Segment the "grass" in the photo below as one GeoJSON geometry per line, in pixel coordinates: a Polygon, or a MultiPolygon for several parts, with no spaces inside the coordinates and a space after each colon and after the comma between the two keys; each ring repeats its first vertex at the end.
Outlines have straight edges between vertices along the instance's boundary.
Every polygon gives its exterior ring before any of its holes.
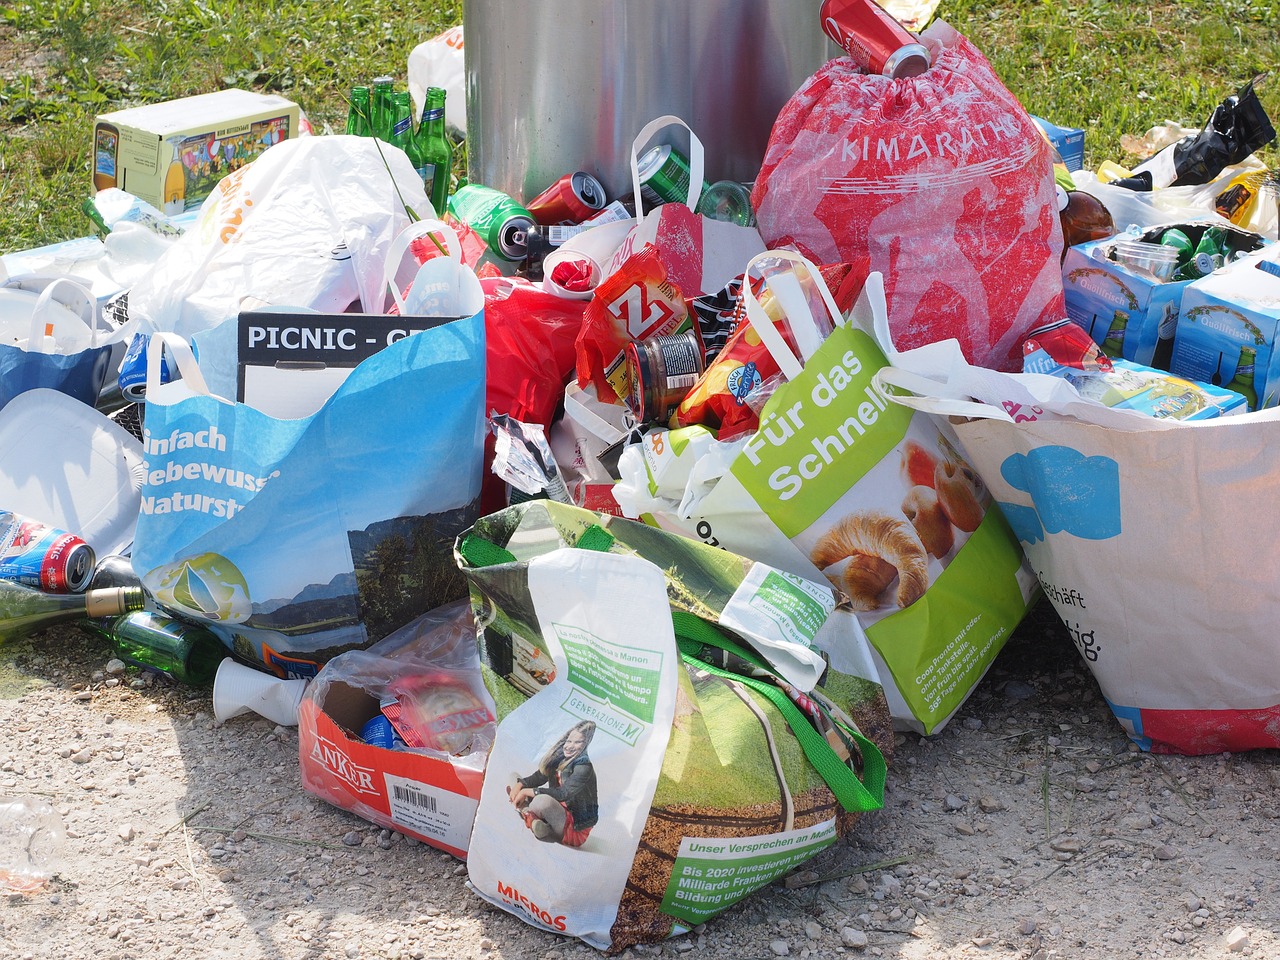
{"type": "MultiPolygon", "coordinates": [[[[237,86],[283,94],[299,102],[318,131],[343,129],[348,88],[384,71],[404,80],[408,51],[447,26],[461,21],[462,1],[355,0],[321,4],[300,0],[145,0],[124,4],[95,0],[44,0],[8,3],[0,13],[0,253],[89,234],[91,230],[78,205],[90,192],[90,138],[93,118],[99,112],[237,86]]],[[[1120,139],[1167,119],[1200,126],[1218,102],[1254,75],[1280,62],[1280,0],[942,0],[938,14],[973,39],[1030,112],[1086,131],[1086,167],[1108,159],[1131,165],[1120,139]]],[[[1280,77],[1260,90],[1269,115],[1280,122],[1280,77]]],[[[1273,167],[1280,156],[1273,146],[1260,154],[1273,167]]]]}

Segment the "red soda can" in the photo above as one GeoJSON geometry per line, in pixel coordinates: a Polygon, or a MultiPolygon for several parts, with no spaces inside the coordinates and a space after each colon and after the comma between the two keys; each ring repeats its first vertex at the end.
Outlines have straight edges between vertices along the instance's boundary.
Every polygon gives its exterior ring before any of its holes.
{"type": "Polygon", "coordinates": [[[819,11],[824,32],[854,60],[860,68],[871,74],[879,74],[895,79],[920,75],[930,68],[931,62],[929,51],[919,40],[873,0],[823,0],[819,11]]]}
{"type": "Polygon", "coordinates": [[[581,223],[606,205],[606,198],[603,186],[595,177],[585,172],[580,171],[563,176],[527,204],[526,208],[540,224],[546,226],[581,223]]]}
{"type": "Polygon", "coordinates": [[[79,537],[11,512],[0,511],[0,577],[51,593],[81,592],[93,575],[96,559],[93,549],[79,537]]]}

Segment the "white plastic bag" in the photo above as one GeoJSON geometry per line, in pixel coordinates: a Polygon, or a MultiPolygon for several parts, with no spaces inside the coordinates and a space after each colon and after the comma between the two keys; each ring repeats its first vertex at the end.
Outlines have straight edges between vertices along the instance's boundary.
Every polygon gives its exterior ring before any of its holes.
{"type": "Polygon", "coordinates": [[[408,59],[408,86],[415,108],[415,116],[420,118],[425,102],[425,90],[432,86],[444,88],[447,93],[445,112],[446,126],[458,136],[466,138],[465,62],[462,25],[457,25],[418,45],[410,53],[408,59]]]}
{"type": "Polygon", "coordinates": [[[190,340],[200,336],[201,367],[214,394],[234,396],[236,368],[235,323],[243,301],[251,299],[276,306],[305,307],[329,313],[341,313],[358,300],[367,314],[384,311],[383,263],[392,240],[410,223],[409,207],[417,219],[435,216],[420,179],[403,151],[370,138],[330,136],[283,141],[220,182],[203,204],[194,225],[156,263],[154,269],[131,289],[125,340],[135,333],[172,332],[190,340]]]}

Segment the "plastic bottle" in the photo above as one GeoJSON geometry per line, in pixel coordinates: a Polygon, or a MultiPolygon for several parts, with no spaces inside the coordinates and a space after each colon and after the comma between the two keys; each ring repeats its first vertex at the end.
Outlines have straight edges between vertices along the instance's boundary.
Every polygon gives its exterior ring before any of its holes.
{"type": "Polygon", "coordinates": [[[49,803],[36,798],[0,798],[0,887],[19,892],[30,892],[42,886],[60,866],[65,838],[65,828],[61,818],[49,803]]]}
{"type": "Polygon", "coordinates": [[[82,593],[58,594],[48,593],[5,580],[0,580],[0,643],[20,638],[55,624],[83,619],[117,616],[132,610],[141,609],[144,603],[144,594],[142,588],[122,587],[93,590],[82,593]]]}

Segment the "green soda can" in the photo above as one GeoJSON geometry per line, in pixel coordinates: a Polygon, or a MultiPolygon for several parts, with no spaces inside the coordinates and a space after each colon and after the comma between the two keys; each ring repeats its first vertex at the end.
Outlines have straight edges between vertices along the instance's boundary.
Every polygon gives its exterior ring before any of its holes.
{"type": "Polygon", "coordinates": [[[460,188],[449,197],[447,206],[450,213],[476,231],[494,253],[509,261],[515,262],[525,258],[528,250],[527,233],[536,220],[528,210],[508,195],[494,188],[476,184],[468,184],[460,188]]]}
{"type": "MultiPolygon", "coordinates": [[[[652,147],[640,157],[637,167],[641,188],[641,197],[648,206],[652,207],[668,202],[687,202],[689,193],[691,174],[688,158],[666,143],[652,147]]],[[[705,180],[693,202],[695,207],[707,185],[705,180]]]]}
{"type": "Polygon", "coordinates": [[[1171,227],[1163,231],[1159,239],[1159,243],[1177,250],[1179,265],[1185,264],[1192,254],[1195,246],[1185,232],[1175,227],[1171,227]]]}

